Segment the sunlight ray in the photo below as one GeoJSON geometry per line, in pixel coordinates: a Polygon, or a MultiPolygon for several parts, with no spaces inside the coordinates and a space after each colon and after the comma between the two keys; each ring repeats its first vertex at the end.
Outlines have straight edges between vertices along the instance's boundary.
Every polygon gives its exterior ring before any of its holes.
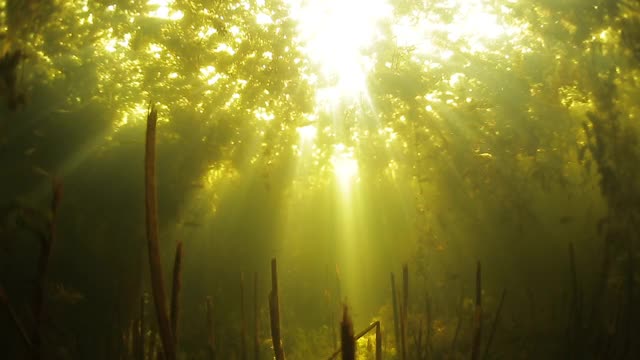
{"type": "Polygon", "coordinates": [[[343,144],[338,144],[334,146],[334,153],[331,159],[334,173],[342,194],[345,196],[351,192],[351,188],[354,183],[358,181],[358,162],[356,158],[352,147],[347,147],[343,144]]]}

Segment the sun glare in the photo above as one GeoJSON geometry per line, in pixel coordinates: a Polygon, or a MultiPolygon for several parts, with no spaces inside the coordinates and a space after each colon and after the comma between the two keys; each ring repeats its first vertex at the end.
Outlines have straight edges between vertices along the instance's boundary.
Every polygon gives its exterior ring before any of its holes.
{"type": "Polygon", "coordinates": [[[148,16],[156,18],[171,20],[176,21],[181,19],[184,17],[184,13],[181,11],[175,11],[170,8],[176,0],[148,0],[147,4],[151,10],[149,11],[148,16]]]}
{"type": "MultiPolygon", "coordinates": [[[[495,7],[489,0],[445,0],[434,4],[436,8],[443,9],[453,14],[452,18],[446,21],[436,14],[424,14],[419,16],[405,17],[398,19],[393,27],[393,31],[399,46],[409,46],[414,48],[417,54],[432,55],[443,61],[447,60],[454,54],[451,50],[469,53],[487,52],[491,44],[502,38],[508,37],[508,41],[518,41],[518,36],[523,32],[523,26],[504,23],[501,18],[512,11],[508,6],[495,7]],[[443,44],[434,42],[435,34],[446,34],[447,43],[443,44]],[[450,49],[451,44],[459,42],[460,48],[450,49]]],[[[507,3],[515,3],[517,0],[508,0],[507,3]]]]}
{"type": "Polygon", "coordinates": [[[338,144],[334,146],[334,153],[331,159],[334,173],[342,192],[346,194],[350,193],[351,185],[357,178],[359,168],[357,159],[355,157],[353,147],[347,147],[343,144],[338,144]]]}
{"type": "Polygon", "coordinates": [[[362,50],[375,39],[376,22],[391,13],[391,9],[385,0],[287,0],[291,7],[291,15],[299,24],[298,28],[300,39],[303,45],[302,51],[306,53],[312,61],[319,66],[323,80],[329,84],[331,99],[324,100],[336,101],[345,97],[357,97],[366,92],[365,80],[367,71],[371,66],[371,61],[361,54],[362,50]]]}
{"type": "Polygon", "coordinates": [[[312,143],[316,137],[317,135],[317,128],[313,125],[306,125],[308,126],[298,127],[297,129],[298,135],[299,133],[301,143],[305,144],[306,143],[312,143]]]}

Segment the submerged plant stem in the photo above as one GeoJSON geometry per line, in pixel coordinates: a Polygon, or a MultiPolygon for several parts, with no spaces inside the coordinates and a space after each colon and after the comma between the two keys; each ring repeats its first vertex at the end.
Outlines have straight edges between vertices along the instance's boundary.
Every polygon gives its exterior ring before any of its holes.
{"type": "Polygon", "coordinates": [[[271,329],[272,340],[275,358],[277,360],[285,360],[285,355],[282,344],[280,325],[280,315],[279,302],[278,289],[277,266],[276,260],[274,257],[271,262],[272,288],[269,298],[270,311],[271,329]]]}
{"type": "Polygon", "coordinates": [[[159,248],[158,231],[157,202],[155,168],[155,147],[157,116],[157,110],[152,106],[147,118],[147,124],[145,154],[145,194],[146,228],[148,244],[150,270],[152,291],[160,335],[163,347],[163,352],[165,360],[175,360],[176,355],[173,337],[169,317],[167,311],[167,303],[162,272],[162,267],[159,248]]]}
{"type": "Polygon", "coordinates": [[[172,296],[171,307],[171,318],[172,332],[175,345],[177,349],[178,339],[178,328],[180,312],[180,296],[182,285],[182,269],[183,247],[182,241],[178,241],[175,254],[173,278],[172,296]]]}
{"type": "Polygon", "coordinates": [[[393,313],[394,329],[395,341],[396,349],[400,348],[400,338],[399,321],[398,308],[397,299],[397,295],[395,281],[395,277],[393,272],[390,273],[391,287],[392,299],[393,313]]]}
{"type": "Polygon", "coordinates": [[[341,344],[342,360],[355,360],[355,341],[353,329],[353,324],[348,311],[348,307],[344,304],[343,313],[343,319],[341,323],[341,344]]]}

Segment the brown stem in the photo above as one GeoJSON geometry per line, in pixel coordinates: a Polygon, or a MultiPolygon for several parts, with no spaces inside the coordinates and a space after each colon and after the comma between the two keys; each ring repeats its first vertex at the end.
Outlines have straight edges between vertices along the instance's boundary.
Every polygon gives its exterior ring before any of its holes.
{"type": "MultiPolygon", "coordinates": [[[[381,322],[377,321],[372,323],[366,328],[362,331],[354,336],[354,341],[357,341],[372,330],[375,329],[376,331],[376,337],[380,340],[376,340],[376,348],[381,350],[378,352],[382,357],[381,348],[382,348],[381,343],[382,340],[380,332],[380,323],[381,322]]],[[[331,356],[327,359],[332,360],[342,353],[342,347],[338,348],[331,356]]],[[[378,360],[380,359],[375,359],[378,360]]]]}
{"type": "Polygon", "coordinates": [[[395,341],[396,349],[400,349],[400,338],[399,319],[398,310],[396,285],[395,284],[395,278],[393,272],[390,273],[391,284],[392,302],[393,310],[393,314],[395,337],[395,341]]]}
{"type": "Polygon", "coordinates": [[[284,360],[285,356],[282,344],[280,325],[280,315],[278,289],[277,268],[276,258],[273,258],[271,262],[272,288],[269,298],[270,312],[270,319],[272,340],[275,358],[277,360],[284,360]]]}
{"type": "Polygon", "coordinates": [[[148,115],[147,120],[145,155],[145,199],[146,221],[146,229],[148,244],[150,270],[152,291],[164,356],[165,360],[175,360],[176,356],[174,340],[167,310],[167,302],[162,271],[158,235],[157,196],[157,190],[155,168],[155,147],[157,116],[157,111],[153,105],[148,115]]]}
{"type": "Polygon", "coordinates": [[[380,323],[379,321],[374,324],[376,324],[375,328],[376,332],[375,334],[376,340],[376,350],[375,359],[377,360],[381,360],[382,358],[382,340],[380,323]]]}
{"type": "Polygon", "coordinates": [[[352,321],[348,312],[348,307],[344,304],[343,311],[343,319],[341,323],[341,336],[342,360],[355,360],[355,354],[356,350],[354,334],[353,329],[353,325],[352,321]]]}
{"type": "Polygon", "coordinates": [[[182,269],[183,247],[182,241],[178,241],[176,251],[174,262],[174,264],[171,309],[171,318],[172,332],[175,345],[177,349],[178,339],[178,328],[180,312],[180,296],[182,285],[182,269]]]}

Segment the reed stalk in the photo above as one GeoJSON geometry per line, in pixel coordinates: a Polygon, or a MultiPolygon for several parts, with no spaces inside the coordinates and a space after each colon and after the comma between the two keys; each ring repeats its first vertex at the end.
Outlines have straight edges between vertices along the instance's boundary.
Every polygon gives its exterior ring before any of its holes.
{"type": "Polygon", "coordinates": [[[343,318],[341,324],[341,346],[342,360],[355,360],[356,348],[355,339],[353,329],[353,324],[346,305],[344,305],[343,310],[343,318]]]}
{"type": "Polygon", "coordinates": [[[399,319],[397,299],[397,292],[395,282],[395,277],[393,272],[390,273],[391,286],[392,302],[393,310],[394,332],[396,349],[400,349],[400,334],[399,319]]]}
{"type": "Polygon", "coordinates": [[[177,347],[179,336],[178,337],[180,310],[180,295],[182,287],[182,269],[183,247],[183,241],[178,241],[175,255],[173,273],[173,281],[171,305],[171,321],[174,346],[177,347]]]}
{"type": "Polygon", "coordinates": [[[158,234],[157,197],[156,170],[155,168],[156,154],[156,137],[157,111],[154,106],[151,106],[147,119],[145,154],[145,195],[146,229],[147,238],[152,291],[158,324],[163,350],[165,360],[176,360],[176,354],[173,334],[169,317],[167,310],[167,301],[162,271],[162,266],[160,254],[158,234]]]}
{"type": "Polygon", "coordinates": [[[272,289],[269,297],[270,313],[270,320],[272,340],[275,358],[277,360],[285,360],[285,355],[282,343],[280,324],[280,308],[278,290],[277,263],[274,257],[271,262],[272,289]]]}

